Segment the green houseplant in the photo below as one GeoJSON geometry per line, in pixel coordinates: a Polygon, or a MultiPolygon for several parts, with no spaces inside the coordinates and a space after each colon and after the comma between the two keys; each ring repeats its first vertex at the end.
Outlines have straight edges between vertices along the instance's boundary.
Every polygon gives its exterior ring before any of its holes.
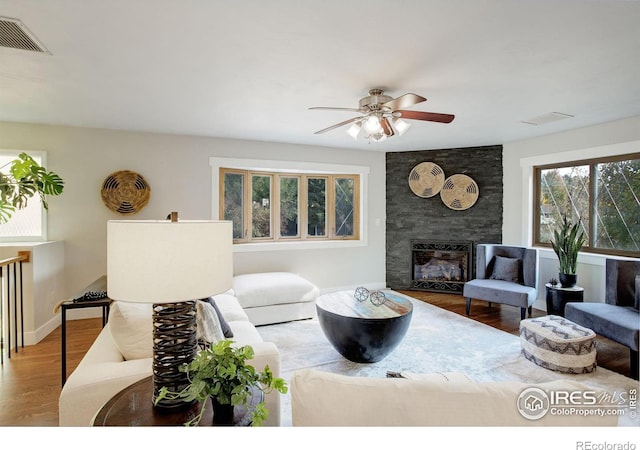
{"type": "Polygon", "coordinates": [[[15,160],[11,161],[8,175],[0,171],[0,224],[8,222],[15,210],[26,207],[29,199],[37,193],[40,197],[44,208],[48,209],[46,195],[56,196],[62,193],[64,186],[64,182],[60,176],[53,172],[48,171],[30,156],[23,152],[15,160]]]}
{"type": "MultiPolygon", "coordinates": [[[[192,362],[181,366],[180,370],[187,373],[190,384],[180,392],[172,392],[165,388],[161,389],[155,403],[166,397],[172,399],[181,398],[186,402],[197,401],[201,403],[200,413],[192,420],[186,423],[187,426],[197,425],[201,419],[207,403],[206,401],[210,396],[216,412],[216,404],[232,406],[245,405],[249,400],[253,387],[259,387],[264,393],[268,393],[275,389],[281,393],[287,393],[287,387],[284,379],[275,377],[267,365],[261,373],[246,362],[254,357],[254,352],[252,346],[233,347],[231,340],[225,339],[212,344],[198,352],[192,362]]],[[[268,411],[262,400],[255,408],[252,413],[252,426],[261,426],[268,416],[268,411]]]]}
{"type": "Polygon", "coordinates": [[[553,237],[551,245],[559,260],[559,279],[562,287],[571,287],[575,286],[577,277],[577,263],[578,253],[581,249],[586,239],[579,223],[573,223],[564,215],[560,226],[554,230],[553,237]]]}

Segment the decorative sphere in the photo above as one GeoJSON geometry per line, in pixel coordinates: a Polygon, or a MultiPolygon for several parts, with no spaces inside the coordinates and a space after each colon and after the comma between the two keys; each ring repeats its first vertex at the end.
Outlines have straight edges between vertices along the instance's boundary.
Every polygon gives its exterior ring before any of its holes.
{"type": "Polygon", "coordinates": [[[357,301],[362,302],[366,300],[369,296],[369,290],[363,287],[357,287],[354,294],[354,297],[357,301]]]}
{"type": "Polygon", "coordinates": [[[385,294],[381,291],[373,291],[370,295],[370,300],[373,305],[379,306],[385,303],[386,302],[386,298],[385,294]]]}

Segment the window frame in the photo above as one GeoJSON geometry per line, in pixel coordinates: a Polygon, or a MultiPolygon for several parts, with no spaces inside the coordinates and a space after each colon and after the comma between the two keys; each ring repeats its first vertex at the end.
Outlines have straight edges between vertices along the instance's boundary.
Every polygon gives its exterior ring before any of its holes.
{"type": "MultiPolygon", "coordinates": [[[[43,206],[39,195],[37,194],[29,199],[29,202],[37,202],[40,206],[40,234],[27,236],[23,235],[19,236],[0,236],[0,243],[33,242],[46,242],[48,239],[47,211],[43,206]]],[[[4,149],[0,149],[0,155],[4,156],[8,156],[14,159],[17,159],[20,153],[26,153],[37,161],[39,160],[39,164],[44,167],[48,167],[47,160],[47,155],[46,151],[30,150],[4,149]]],[[[13,214],[19,213],[17,209],[13,214]]]]}
{"type": "Polygon", "coordinates": [[[589,184],[588,188],[589,196],[589,212],[588,243],[582,247],[581,252],[605,255],[610,255],[628,257],[640,257],[640,251],[635,251],[597,247],[593,247],[595,227],[595,217],[597,195],[596,191],[597,187],[596,179],[593,175],[595,166],[599,164],[623,161],[627,160],[640,159],[640,152],[613,155],[553,163],[538,165],[533,165],[533,206],[532,216],[533,238],[533,245],[541,247],[552,248],[550,242],[541,242],[540,234],[540,215],[541,187],[541,177],[542,171],[547,170],[560,169],[578,166],[589,166],[589,184]]]}
{"type": "Polygon", "coordinates": [[[360,198],[359,191],[360,186],[359,174],[299,173],[273,171],[241,170],[236,168],[220,167],[219,172],[220,185],[218,214],[220,218],[224,218],[224,187],[226,174],[243,174],[243,192],[245,192],[242,218],[245,218],[243,237],[234,239],[234,244],[287,241],[359,240],[359,218],[358,207],[360,198]],[[298,182],[298,237],[281,236],[280,203],[281,178],[296,178],[298,182]],[[270,179],[270,237],[253,237],[253,185],[254,177],[265,177],[270,179]],[[335,225],[336,209],[336,198],[335,187],[337,179],[348,179],[353,180],[354,230],[352,235],[342,236],[336,235],[335,225]],[[325,180],[325,198],[324,235],[311,235],[308,231],[308,224],[309,216],[308,209],[309,187],[308,181],[315,179],[325,180]]]}
{"type": "MultiPolygon", "coordinates": [[[[276,160],[264,160],[248,158],[222,157],[209,157],[209,163],[211,171],[211,219],[216,220],[221,220],[220,209],[220,193],[224,185],[224,179],[220,178],[219,168],[232,168],[238,170],[276,171],[284,175],[301,174],[325,174],[342,175],[349,174],[358,175],[357,187],[359,195],[355,212],[359,221],[353,234],[357,234],[357,239],[299,239],[283,238],[279,240],[260,242],[245,242],[234,244],[233,251],[237,253],[259,251],[287,251],[360,247],[368,245],[368,225],[367,221],[368,213],[368,179],[371,167],[361,165],[337,164],[326,163],[276,160]]],[[[300,214],[304,214],[305,207],[301,206],[300,214]]],[[[299,201],[304,201],[306,206],[306,198],[299,201]]]]}

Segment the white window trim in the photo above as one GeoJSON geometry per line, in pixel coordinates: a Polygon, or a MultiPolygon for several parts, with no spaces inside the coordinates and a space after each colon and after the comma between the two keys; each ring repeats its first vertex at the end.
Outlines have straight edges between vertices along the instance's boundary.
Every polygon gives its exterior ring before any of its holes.
{"type": "Polygon", "coordinates": [[[288,161],[265,160],[236,158],[209,157],[212,184],[211,189],[211,220],[220,220],[219,213],[219,174],[221,168],[225,168],[274,172],[285,172],[309,174],[317,173],[322,174],[358,174],[360,181],[360,222],[359,239],[355,240],[292,241],[288,241],[248,243],[238,243],[233,245],[233,252],[273,251],[278,250],[300,250],[338,248],[363,247],[367,245],[368,181],[368,175],[371,167],[364,166],[288,161]]]}
{"type": "MultiPolygon", "coordinates": [[[[47,211],[41,204],[41,234],[38,236],[10,236],[0,237],[0,241],[3,243],[19,243],[23,242],[27,243],[38,242],[46,242],[48,236],[47,232],[48,228],[47,223],[47,211]]],[[[18,149],[0,149],[0,154],[14,156],[17,158],[20,153],[26,153],[30,156],[35,158],[36,157],[40,158],[40,165],[44,167],[48,167],[47,160],[47,153],[44,151],[18,149]]]]}

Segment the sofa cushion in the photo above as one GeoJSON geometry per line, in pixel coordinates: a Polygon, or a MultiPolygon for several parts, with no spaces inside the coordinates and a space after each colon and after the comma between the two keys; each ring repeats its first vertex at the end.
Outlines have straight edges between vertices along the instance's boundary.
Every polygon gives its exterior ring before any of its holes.
{"type": "Polygon", "coordinates": [[[207,301],[198,300],[197,303],[197,338],[199,342],[203,342],[208,344],[215,343],[225,338],[219,318],[212,304],[207,301]]]}
{"type": "Polygon", "coordinates": [[[261,307],[265,306],[291,303],[312,302],[316,300],[320,290],[313,284],[301,276],[292,273],[284,272],[270,272],[268,273],[255,273],[235,276],[233,280],[233,290],[240,304],[244,308],[261,307]]]}
{"type": "Polygon", "coordinates": [[[132,360],[152,357],[153,353],[153,334],[152,311],[152,304],[135,303],[131,303],[119,301],[113,301],[110,307],[109,318],[109,330],[114,344],[122,354],[125,360],[132,360]]]}
{"type": "Polygon", "coordinates": [[[255,326],[248,321],[231,321],[229,323],[234,333],[233,344],[234,347],[238,347],[246,345],[251,345],[255,343],[263,341],[255,326]]]}
{"type": "Polygon", "coordinates": [[[228,293],[224,293],[212,297],[215,301],[217,307],[227,322],[236,321],[249,321],[248,317],[245,311],[243,310],[238,301],[234,296],[228,293]]]}
{"type": "Polygon", "coordinates": [[[210,297],[204,300],[208,302],[213,308],[216,314],[224,336],[226,338],[233,338],[233,333],[226,320],[219,308],[216,302],[214,297],[210,297]]]}

